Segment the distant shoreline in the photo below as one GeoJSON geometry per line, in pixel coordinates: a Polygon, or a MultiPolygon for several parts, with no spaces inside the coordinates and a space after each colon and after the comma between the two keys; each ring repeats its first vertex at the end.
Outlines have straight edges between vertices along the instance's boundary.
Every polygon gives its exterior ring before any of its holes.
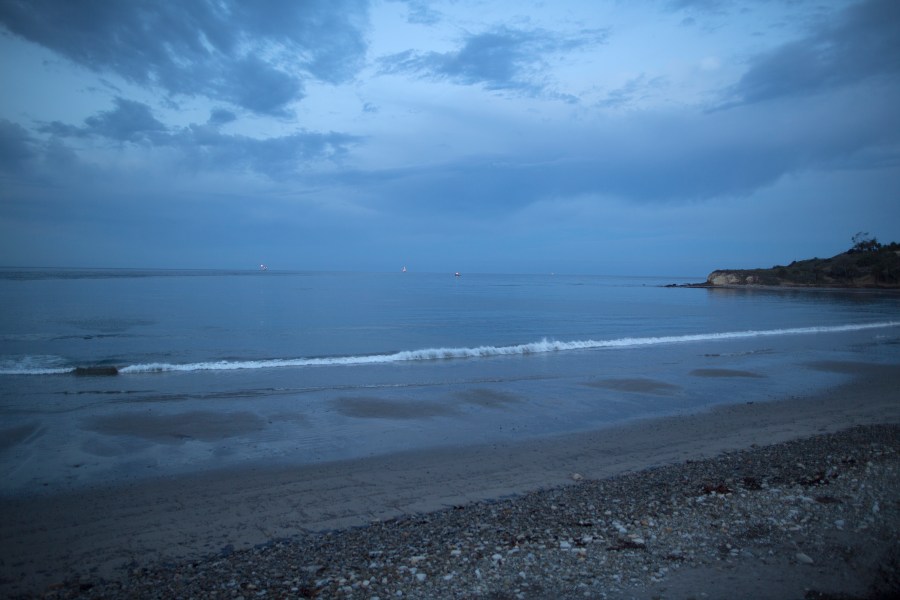
{"type": "Polygon", "coordinates": [[[722,269],[711,271],[704,283],[667,286],[678,287],[739,288],[749,287],[803,289],[857,289],[900,290],[900,245],[893,243],[884,246],[873,240],[858,243],[848,251],[825,259],[815,258],[792,262],[787,265],[776,265],[770,268],[738,269],[722,269]]]}
{"type": "Polygon", "coordinates": [[[669,288],[718,289],[725,290],[750,290],[773,291],[795,291],[799,290],[820,291],[852,291],[877,292],[900,293],[900,286],[881,287],[877,286],[849,286],[827,285],[795,284],[772,285],[756,284],[724,284],[720,285],[703,282],[701,283],[674,283],[668,284],[662,287],[669,288]]]}

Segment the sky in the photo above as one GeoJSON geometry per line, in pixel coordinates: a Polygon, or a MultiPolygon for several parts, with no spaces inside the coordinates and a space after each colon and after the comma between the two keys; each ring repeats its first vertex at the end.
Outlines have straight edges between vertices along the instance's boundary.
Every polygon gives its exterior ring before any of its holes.
{"type": "Polygon", "coordinates": [[[895,0],[555,0],[551,1],[409,0],[132,0],[0,0],[0,266],[202,268],[373,271],[600,274],[703,277],[713,269],[764,267],[843,252],[861,230],[883,242],[900,241],[900,4],[895,0]]]}

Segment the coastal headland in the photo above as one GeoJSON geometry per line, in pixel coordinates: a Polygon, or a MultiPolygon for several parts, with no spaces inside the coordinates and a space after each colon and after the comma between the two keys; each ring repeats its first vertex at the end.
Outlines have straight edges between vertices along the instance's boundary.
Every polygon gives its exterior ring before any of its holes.
{"type": "Polygon", "coordinates": [[[50,494],[0,498],[0,594],[6,597],[109,598],[223,597],[536,598],[886,598],[899,589],[897,534],[900,510],[900,365],[843,362],[816,364],[815,368],[852,377],[847,383],[813,395],[723,406],[701,413],[638,421],[595,431],[485,446],[451,447],[334,463],[293,467],[251,467],[50,494]]]}
{"type": "Polygon", "coordinates": [[[718,269],[711,272],[704,283],[686,285],[682,287],[737,287],[756,286],[802,288],[835,288],[900,289],[900,244],[895,242],[883,246],[873,239],[857,244],[847,251],[829,258],[814,258],[792,262],[787,265],[776,265],[770,268],[742,269],[718,269]]]}

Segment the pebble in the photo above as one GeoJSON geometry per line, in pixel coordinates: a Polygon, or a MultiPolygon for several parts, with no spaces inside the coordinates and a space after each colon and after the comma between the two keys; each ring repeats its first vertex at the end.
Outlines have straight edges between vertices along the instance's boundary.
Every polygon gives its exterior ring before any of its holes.
{"type": "MultiPolygon", "coordinates": [[[[665,586],[672,573],[690,567],[739,568],[740,561],[789,566],[808,577],[829,565],[829,556],[842,556],[843,547],[828,553],[825,545],[836,528],[844,531],[842,544],[855,535],[870,545],[892,537],[883,533],[900,531],[897,468],[900,464],[900,425],[856,427],[845,432],[725,454],[717,458],[661,467],[604,480],[581,479],[579,484],[532,492],[515,498],[471,504],[425,515],[409,515],[343,531],[299,534],[294,538],[189,563],[127,569],[121,581],[73,582],[48,591],[46,598],[185,598],[230,597],[278,597],[435,598],[573,598],[572,594],[592,598],[652,597],[635,592],[644,586],[665,586]],[[786,536],[802,541],[804,552],[785,543],[786,536]],[[734,491],[726,495],[704,493],[720,486],[734,491]],[[823,473],[828,473],[826,484],[810,485],[823,473]],[[796,569],[796,565],[815,565],[817,569],[796,569]],[[842,502],[816,500],[826,496],[842,502]]],[[[703,590],[695,590],[695,598],[707,597],[703,590]]]]}

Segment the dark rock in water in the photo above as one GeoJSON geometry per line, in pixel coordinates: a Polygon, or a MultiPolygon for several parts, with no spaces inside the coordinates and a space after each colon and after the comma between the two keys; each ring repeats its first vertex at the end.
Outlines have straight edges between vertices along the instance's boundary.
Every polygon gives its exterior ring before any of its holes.
{"type": "Polygon", "coordinates": [[[117,366],[105,366],[101,365],[97,366],[77,367],[74,371],[74,374],[78,376],[108,376],[117,375],[119,371],[117,366]]]}

